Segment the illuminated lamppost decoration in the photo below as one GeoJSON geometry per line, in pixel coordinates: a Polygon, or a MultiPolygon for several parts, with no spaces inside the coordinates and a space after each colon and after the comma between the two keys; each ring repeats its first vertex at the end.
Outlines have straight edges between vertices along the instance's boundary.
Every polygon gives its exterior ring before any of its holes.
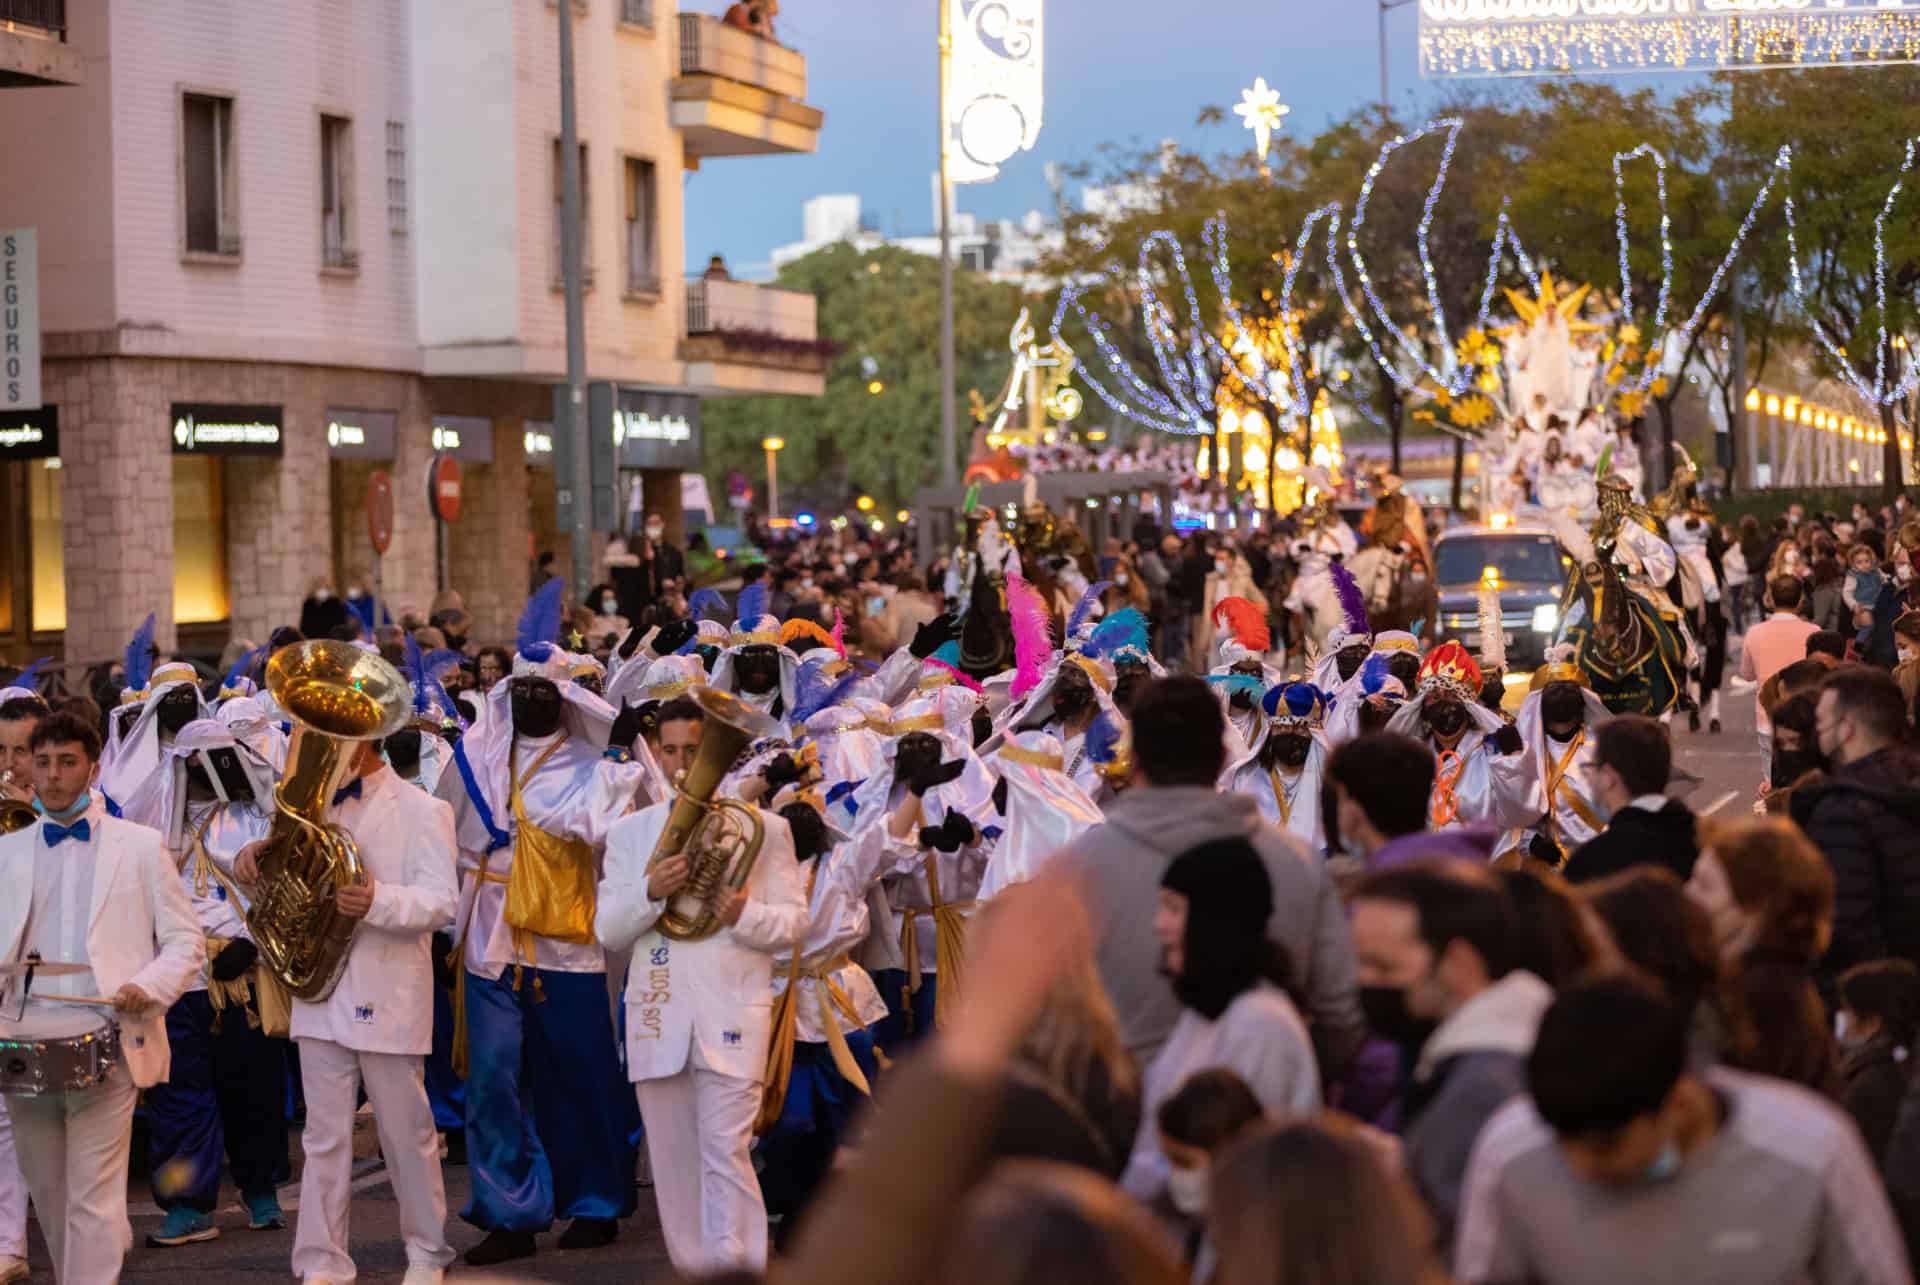
{"type": "Polygon", "coordinates": [[[1232,110],[1241,117],[1245,127],[1253,131],[1256,151],[1263,175],[1267,172],[1266,162],[1268,157],[1272,134],[1283,127],[1284,118],[1292,109],[1281,102],[1278,91],[1270,87],[1263,77],[1256,77],[1253,86],[1242,91],[1240,103],[1232,110]]]}
{"type": "Polygon", "coordinates": [[[1042,122],[1042,0],[941,0],[949,6],[952,41],[946,128],[949,145],[949,175],[953,183],[990,182],[1009,158],[1036,145],[1042,122]]]}

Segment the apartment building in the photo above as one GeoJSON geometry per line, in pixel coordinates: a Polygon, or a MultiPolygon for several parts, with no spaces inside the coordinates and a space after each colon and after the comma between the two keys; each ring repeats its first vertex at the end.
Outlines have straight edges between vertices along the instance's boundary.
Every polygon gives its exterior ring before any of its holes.
{"type": "MultiPolygon", "coordinates": [[[[364,511],[372,473],[387,472],[395,496],[393,542],[377,567],[386,603],[424,609],[441,585],[462,591],[482,637],[507,635],[526,593],[521,571],[537,548],[565,549],[554,515],[552,392],[566,372],[560,271],[558,5],[554,0],[0,0],[57,12],[61,76],[5,90],[10,129],[0,133],[0,228],[37,228],[44,407],[0,424],[0,546],[12,571],[0,587],[0,655],[112,656],[148,610],[159,611],[162,644],[202,653],[293,618],[313,585],[371,584],[376,568],[364,511]],[[427,473],[437,455],[452,455],[464,475],[463,513],[442,531],[428,507],[427,473]]],[[[647,499],[678,521],[680,471],[698,469],[701,400],[740,393],[820,394],[823,384],[811,296],[686,276],[682,174],[712,159],[813,151],[822,117],[806,105],[804,56],[663,0],[571,0],[581,163],[589,379],[611,386],[621,462],[647,499]]]]}

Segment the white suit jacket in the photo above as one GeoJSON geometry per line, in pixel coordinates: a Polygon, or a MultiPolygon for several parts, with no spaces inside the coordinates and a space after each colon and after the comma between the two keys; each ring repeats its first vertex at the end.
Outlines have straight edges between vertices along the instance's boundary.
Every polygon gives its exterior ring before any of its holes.
{"type": "Polygon", "coordinates": [[[763,1079],[770,1037],[771,981],[774,955],[786,956],[800,943],[811,923],[805,888],[786,821],[763,809],[764,841],[747,885],[749,901],[737,924],[701,941],[676,941],[661,935],[654,927],[665,905],[647,897],[647,866],[671,808],[663,802],[621,819],[609,834],[595,922],[597,939],[609,950],[633,950],[626,988],[628,1073],[633,1082],[669,1077],[683,1070],[696,1046],[706,1067],[727,1075],[756,1082],[763,1079]]]}
{"type": "MultiPolygon", "coordinates": [[[[200,975],[205,963],[205,940],[191,902],[158,831],[107,816],[97,790],[87,818],[97,833],[87,941],[88,958],[101,996],[111,997],[127,982],[141,987],[159,1006],[149,1018],[137,1019],[117,1015],[123,1055],[134,1085],[142,1089],[169,1079],[170,1053],[164,1014],[200,975]]],[[[15,961],[22,955],[32,894],[35,857],[45,818],[24,829],[0,838],[0,959],[15,961]]]]}
{"type": "Polygon", "coordinates": [[[376,884],[373,904],[357,929],[339,984],[324,1002],[293,1001],[291,1037],[324,1039],[360,1052],[425,1056],[431,1049],[433,990],[431,933],[451,926],[458,897],[452,808],[407,783],[385,766],[362,779],[362,796],[331,808],[330,818],[354,836],[363,863],[376,884]]]}

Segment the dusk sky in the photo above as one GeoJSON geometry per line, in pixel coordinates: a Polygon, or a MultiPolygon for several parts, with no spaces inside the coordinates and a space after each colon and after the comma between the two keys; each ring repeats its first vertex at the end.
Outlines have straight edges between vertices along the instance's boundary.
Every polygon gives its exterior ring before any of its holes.
{"type": "MultiPolygon", "coordinates": [[[[1238,119],[1199,129],[1194,118],[1207,105],[1231,106],[1256,76],[1264,76],[1293,108],[1287,131],[1306,136],[1378,96],[1377,17],[1372,0],[1196,0],[1182,7],[1139,0],[1046,0],[1044,40],[1046,98],[1040,142],[1005,166],[997,182],[958,188],[958,207],[988,219],[1049,207],[1044,165],[1094,160],[1103,142],[1150,144],[1166,137],[1207,150],[1248,145],[1238,119]]],[[[930,176],[936,167],[936,0],[784,0],[777,22],[779,39],[808,57],[809,103],[826,113],[817,155],[713,159],[687,177],[686,258],[694,266],[719,251],[741,276],[763,276],[771,247],[801,238],[801,203],[814,195],[843,192],[860,194],[865,212],[888,236],[930,232],[933,207],[930,176]]],[[[1390,62],[1395,104],[1408,114],[1434,91],[1416,72],[1414,6],[1390,14],[1390,62]]],[[[685,8],[724,9],[722,0],[686,0],[685,8]]]]}

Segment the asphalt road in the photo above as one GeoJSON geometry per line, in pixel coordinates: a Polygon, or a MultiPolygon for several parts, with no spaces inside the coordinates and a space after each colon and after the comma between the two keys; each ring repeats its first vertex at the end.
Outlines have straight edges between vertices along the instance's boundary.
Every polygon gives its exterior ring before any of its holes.
{"type": "MultiPolygon", "coordinates": [[[[136,1248],[129,1257],[124,1279],[158,1285],[206,1285],[216,1282],[288,1277],[292,1230],[258,1233],[248,1229],[243,1209],[231,1202],[215,1215],[223,1234],[215,1241],[164,1251],[144,1248],[144,1236],[159,1225],[160,1215],[139,1181],[130,1197],[136,1248]]],[[[1674,722],[1675,764],[1696,780],[1675,788],[1699,812],[1728,817],[1749,811],[1765,760],[1754,734],[1753,689],[1730,679],[1722,698],[1722,734],[1689,732],[1684,715],[1674,722]]],[[[619,1241],[602,1250],[565,1252],[551,1248],[552,1236],[543,1238],[543,1251],[534,1258],[484,1276],[476,1272],[456,1272],[461,1281],[661,1283],[672,1279],[649,1188],[641,1190],[639,1212],[624,1224],[619,1241]]],[[[393,1193],[378,1165],[365,1165],[352,1207],[353,1250],[363,1282],[399,1282],[405,1266],[393,1193]]],[[[449,1208],[455,1215],[466,1198],[470,1181],[465,1166],[448,1165],[445,1172],[449,1208]]],[[[52,1281],[38,1227],[32,1229],[33,1282],[52,1281]]],[[[448,1235],[457,1251],[479,1241],[482,1233],[451,1216],[448,1235]]],[[[282,1191],[290,1217],[297,1205],[297,1182],[282,1191]]]]}

